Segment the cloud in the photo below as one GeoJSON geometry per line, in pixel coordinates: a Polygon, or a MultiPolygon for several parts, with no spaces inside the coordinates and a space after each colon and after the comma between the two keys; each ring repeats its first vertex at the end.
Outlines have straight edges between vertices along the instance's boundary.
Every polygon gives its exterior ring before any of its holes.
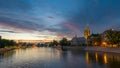
{"type": "Polygon", "coordinates": [[[21,14],[10,12],[5,12],[1,11],[0,14],[1,14],[0,17],[0,26],[2,27],[9,28],[7,29],[11,28],[16,30],[16,29],[21,30],[25,31],[24,30],[29,32],[30,31],[40,31],[43,29],[40,29],[44,27],[44,22],[42,25],[42,20],[39,18],[40,19],[32,17],[23,15],[21,14]]]}
{"type": "Polygon", "coordinates": [[[11,0],[13,1],[9,0],[0,0],[0,9],[6,9],[14,11],[22,11],[23,12],[28,11],[32,9],[32,7],[30,3],[30,1],[24,0],[11,0]]]}
{"type": "Polygon", "coordinates": [[[20,32],[9,30],[0,30],[0,34],[1,32],[4,33],[20,33],[20,32]]]}
{"type": "Polygon", "coordinates": [[[64,26],[73,31],[73,32],[80,33],[80,30],[75,26],[73,25],[75,24],[69,23],[63,23],[63,27],[64,26]]]}
{"type": "Polygon", "coordinates": [[[68,22],[69,22],[76,26],[76,28],[78,28],[81,32],[83,35],[83,31],[86,25],[86,24],[90,24],[91,30],[93,32],[97,33],[102,32],[107,29],[110,28],[107,26],[111,26],[115,24],[119,24],[117,21],[116,23],[114,19],[119,18],[120,18],[120,12],[119,14],[120,10],[120,7],[117,6],[120,6],[118,3],[120,2],[120,1],[116,0],[117,1],[109,0],[98,0],[100,1],[95,0],[99,3],[95,4],[94,3],[94,2],[90,0],[87,0],[86,2],[86,6],[82,9],[80,9],[78,13],[73,13],[71,16],[67,17],[68,22]],[[91,24],[93,26],[94,24],[94,29],[92,26],[91,28],[91,24]],[[114,20],[114,23],[112,21],[112,23],[109,21],[111,21],[114,20]],[[104,28],[107,27],[108,27],[108,28],[104,28]],[[96,28],[98,29],[95,29],[96,28]]]}
{"type": "Polygon", "coordinates": [[[48,18],[53,19],[55,17],[51,16],[48,16],[48,18]]]}
{"type": "Polygon", "coordinates": [[[86,26],[86,24],[89,24],[90,26],[91,32],[95,33],[100,32],[98,33],[102,32],[107,29],[113,27],[119,28],[120,16],[120,1],[116,0],[77,0],[53,0],[35,0],[37,1],[31,0],[0,0],[0,27],[8,29],[10,29],[10,31],[0,31],[2,32],[6,32],[13,33],[17,31],[22,32],[30,32],[32,33],[38,31],[39,33],[47,31],[51,33],[50,35],[61,37],[65,36],[70,37],[72,37],[72,35],[77,34],[81,36],[83,36],[84,30],[86,26]],[[60,3],[65,2],[62,4],[60,3]],[[12,30],[14,31],[11,31],[12,30]]]}

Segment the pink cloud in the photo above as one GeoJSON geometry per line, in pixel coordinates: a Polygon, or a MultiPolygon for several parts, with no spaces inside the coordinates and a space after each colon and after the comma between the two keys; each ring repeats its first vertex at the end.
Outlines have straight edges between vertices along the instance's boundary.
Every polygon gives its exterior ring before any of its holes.
{"type": "Polygon", "coordinates": [[[17,26],[11,24],[7,24],[3,22],[0,22],[0,27],[7,29],[9,29],[22,32],[27,32],[25,31],[29,32],[33,32],[34,31],[29,29],[23,28],[21,28],[17,26]]]}
{"type": "Polygon", "coordinates": [[[68,23],[64,23],[63,25],[71,30],[75,32],[80,33],[80,29],[77,28],[74,24],[68,23]]]}

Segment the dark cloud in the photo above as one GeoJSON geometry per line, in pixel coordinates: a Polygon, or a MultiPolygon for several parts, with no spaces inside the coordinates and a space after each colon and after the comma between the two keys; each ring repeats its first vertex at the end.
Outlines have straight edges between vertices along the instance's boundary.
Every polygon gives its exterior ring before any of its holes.
{"type": "Polygon", "coordinates": [[[0,0],[0,9],[5,9],[9,11],[9,10],[16,11],[25,11],[23,12],[28,11],[31,9],[32,9],[32,7],[29,1],[25,0],[0,0]]]}
{"type": "MultiPolygon", "coordinates": [[[[107,29],[109,28],[104,28],[102,27],[106,27],[114,25],[115,22],[114,20],[114,23],[112,22],[111,21],[117,18],[120,18],[120,12],[119,14],[120,10],[120,7],[117,6],[120,6],[119,1],[120,3],[120,1],[116,0],[117,1],[111,0],[95,0],[98,2],[95,4],[94,0],[93,1],[89,0],[85,0],[87,1],[86,4],[87,4],[86,7],[85,6],[82,10],[80,9],[78,13],[73,13],[73,15],[69,17],[68,16],[68,21],[73,24],[82,31],[82,34],[85,27],[87,23],[88,24],[89,24],[91,28],[92,32],[102,32],[106,29],[107,29]]],[[[117,24],[119,23],[117,22],[115,23],[117,24]]],[[[120,23],[120,20],[119,21],[120,23]]]]}
{"type": "Polygon", "coordinates": [[[0,32],[7,33],[5,32],[10,33],[22,33],[20,32],[9,30],[0,30],[0,32]]]}
{"type": "MultiPolygon", "coordinates": [[[[120,1],[118,0],[53,0],[55,1],[51,0],[0,0],[0,27],[3,27],[9,29],[13,29],[17,31],[30,32],[38,31],[41,32],[45,31],[52,32],[56,34],[56,36],[67,36],[72,37],[72,35],[77,34],[80,36],[83,36],[84,30],[88,23],[92,33],[100,33],[107,29],[112,28],[119,29],[120,25],[120,6],[120,1]]],[[[11,32],[12,34],[12,31],[1,31],[4,32],[11,32]]]]}
{"type": "Polygon", "coordinates": [[[48,18],[53,19],[55,17],[51,16],[48,16],[48,18]]]}
{"type": "Polygon", "coordinates": [[[25,30],[26,31],[27,29],[29,33],[29,30],[34,31],[35,31],[39,30],[40,32],[41,28],[45,27],[43,25],[34,23],[30,21],[18,20],[7,18],[0,18],[0,25],[2,25],[6,27],[7,28],[8,26],[8,29],[11,28],[19,29],[24,31],[25,30]]]}

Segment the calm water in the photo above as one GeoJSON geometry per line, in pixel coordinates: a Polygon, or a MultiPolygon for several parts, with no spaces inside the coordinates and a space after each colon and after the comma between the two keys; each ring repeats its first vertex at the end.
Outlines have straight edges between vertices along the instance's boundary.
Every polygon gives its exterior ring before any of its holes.
{"type": "Polygon", "coordinates": [[[88,52],[77,50],[70,50],[62,51],[61,49],[49,48],[28,48],[24,49],[18,49],[11,51],[1,54],[0,55],[0,68],[120,68],[120,54],[103,53],[99,52],[88,52]]]}

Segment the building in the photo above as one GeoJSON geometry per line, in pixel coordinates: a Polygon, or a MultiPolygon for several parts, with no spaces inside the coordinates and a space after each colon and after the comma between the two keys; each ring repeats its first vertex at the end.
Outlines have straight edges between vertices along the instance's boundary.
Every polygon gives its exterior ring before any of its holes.
{"type": "Polygon", "coordinates": [[[89,46],[100,46],[101,44],[101,35],[99,34],[92,34],[88,37],[87,42],[89,46]]]}
{"type": "Polygon", "coordinates": [[[88,24],[84,31],[84,38],[87,39],[90,35],[90,30],[88,24]]]}
{"type": "Polygon", "coordinates": [[[116,47],[120,46],[120,31],[118,30],[111,29],[104,31],[101,35],[102,40],[102,44],[100,45],[104,46],[111,47],[116,47]]]}
{"type": "Polygon", "coordinates": [[[112,47],[120,47],[120,31],[115,30],[111,29],[110,29],[108,30],[107,30],[100,34],[91,34],[87,39],[87,43],[90,47],[90,45],[93,46],[99,46],[112,47]]]}
{"type": "Polygon", "coordinates": [[[104,31],[101,35],[101,38],[102,42],[101,46],[107,46],[108,45],[107,42],[108,38],[107,37],[107,32],[110,30],[108,30],[104,31]]]}
{"type": "Polygon", "coordinates": [[[76,37],[73,37],[71,41],[71,45],[76,45],[74,46],[80,45],[84,45],[85,43],[85,38],[83,37],[77,37],[77,35],[74,36],[76,37]]]}

